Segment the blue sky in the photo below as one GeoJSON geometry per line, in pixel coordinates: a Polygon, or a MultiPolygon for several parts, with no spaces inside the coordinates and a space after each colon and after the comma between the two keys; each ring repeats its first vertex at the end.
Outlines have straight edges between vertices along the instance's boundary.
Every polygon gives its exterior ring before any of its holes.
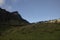
{"type": "Polygon", "coordinates": [[[19,13],[22,17],[30,22],[35,22],[42,21],[55,19],[60,18],[60,0],[0,0],[0,7],[7,10],[11,12],[14,11],[18,11],[19,13]]]}

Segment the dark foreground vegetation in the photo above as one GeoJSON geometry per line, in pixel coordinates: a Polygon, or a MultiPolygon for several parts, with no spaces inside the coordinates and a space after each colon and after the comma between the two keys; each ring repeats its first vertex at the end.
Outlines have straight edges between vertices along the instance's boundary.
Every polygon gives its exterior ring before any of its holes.
{"type": "Polygon", "coordinates": [[[4,31],[0,37],[0,40],[60,40],[60,24],[50,23],[39,23],[37,24],[33,24],[25,26],[19,27],[15,27],[11,28],[8,30],[4,31]]]}
{"type": "Polygon", "coordinates": [[[18,13],[19,12],[9,12],[5,10],[0,8],[0,40],[60,40],[60,23],[57,23],[57,21],[50,23],[52,22],[46,22],[48,21],[44,22],[32,23],[30,23],[22,18],[18,13]]]}

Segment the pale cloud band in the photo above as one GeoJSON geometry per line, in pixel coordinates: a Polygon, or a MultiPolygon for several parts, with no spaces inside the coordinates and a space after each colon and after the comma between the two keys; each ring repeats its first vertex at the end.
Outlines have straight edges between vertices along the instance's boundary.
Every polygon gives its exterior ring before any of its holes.
{"type": "MultiPolygon", "coordinates": [[[[0,6],[4,5],[6,0],[0,0],[0,6]]],[[[12,3],[13,1],[13,3],[18,1],[16,0],[11,0],[12,3]]]]}
{"type": "MultiPolygon", "coordinates": [[[[5,9],[8,10],[12,10],[12,8],[13,8],[11,4],[10,3],[9,5],[5,3],[9,1],[6,0],[0,0],[0,7],[5,9]]],[[[10,0],[10,2],[14,3],[13,4],[17,2],[19,0],[10,0]]]]}

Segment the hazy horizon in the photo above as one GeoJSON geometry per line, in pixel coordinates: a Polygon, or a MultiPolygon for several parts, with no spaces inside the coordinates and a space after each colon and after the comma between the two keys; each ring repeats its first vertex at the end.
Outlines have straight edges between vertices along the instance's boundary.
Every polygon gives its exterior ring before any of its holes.
{"type": "Polygon", "coordinates": [[[60,18],[60,0],[0,0],[0,7],[7,10],[8,11],[12,12],[13,11],[18,11],[23,18],[30,22],[36,22],[40,21],[49,20],[60,18]]]}

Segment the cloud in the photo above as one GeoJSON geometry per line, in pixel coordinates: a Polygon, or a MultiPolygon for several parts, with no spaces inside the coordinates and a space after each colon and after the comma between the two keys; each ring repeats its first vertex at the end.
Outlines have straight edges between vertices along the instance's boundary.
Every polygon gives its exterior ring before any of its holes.
{"type": "Polygon", "coordinates": [[[0,6],[2,6],[5,2],[5,0],[0,0],[0,6]]]}

